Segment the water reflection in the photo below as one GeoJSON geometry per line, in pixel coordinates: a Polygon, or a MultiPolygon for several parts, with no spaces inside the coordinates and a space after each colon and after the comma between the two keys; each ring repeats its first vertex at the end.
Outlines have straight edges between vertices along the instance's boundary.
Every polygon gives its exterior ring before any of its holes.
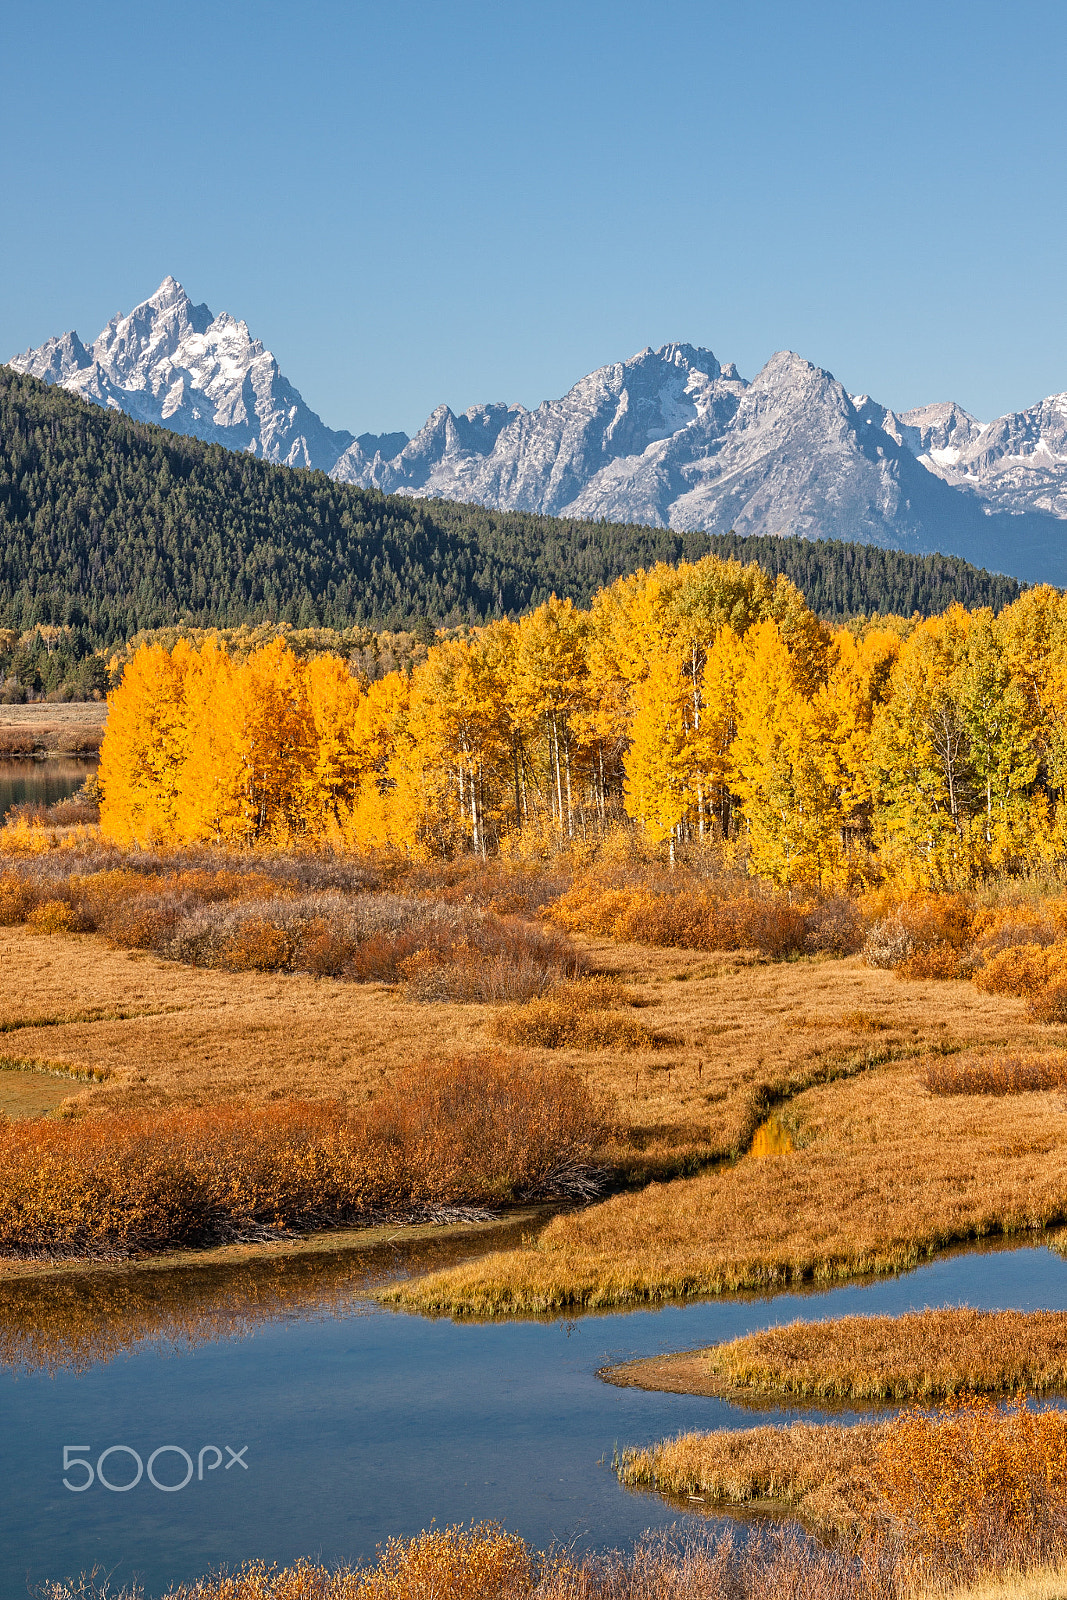
{"type": "Polygon", "coordinates": [[[242,1338],[264,1323],[351,1313],[370,1290],[396,1276],[418,1274],[457,1264],[491,1249],[513,1247],[547,1219],[547,1207],[503,1223],[433,1235],[376,1230],[370,1241],[328,1251],[258,1256],[217,1264],[184,1263],[177,1266],[119,1266],[0,1280],[0,1365],[17,1371],[82,1372],[148,1343],[172,1351],[190,1350],[203,1343],[242,1338]]]}
{"type": "Polygon", "coordinates": [[[98,758],[92,757],[59,756],[36,760],[30,758],[0,759],[0,824],[12,806],[27,803],[48,806],[73,794],[98,767],[98,758]]]}
{"type": "MultiPolygon", "coordinates": [[[[990,1250],[940,1258],[910,1274],[816,1292],[700,1302],[546,1323],[456,1323],[385,1311],[362,1294],[374,1281],[501,1242],[499,1234],[412,1250],[250,1262],[229,1268],[109,1274],[110,1299],[100,1275],[5,1285],[8,1348],[23,1369],[0,1371],[0,1550],[0,1597],[15,1599],[46,1579],[100,1567],[114,1590],[138,1576],[153,1595],[214,1567],[254,1557],[287,1563],[304,1554],[328,1563],[370,1557],[381,1540],[438,1524],[495,1516],[535,1544],[627,1545],[646,1528],[672,1524],[679,1509],[620,1486],[610,1466],[614,1445],[643,1445],[685,1429],[750,1426],[754,1415],[722,1399],[613,1387],[595,1376],[604,1365],[670,1350],[690,1349],[798,1318],[898,1312],[935,1304],[1067,1309],[1067,1265],[1045,1247],[990,1250]],[[64,1449],[96,1462],[115,1446],[138,1452],[144,1463],[161,1446],[197,1454],[205,1446],[247,1448],[248,1471],[212,1471],[179,1493],[161,1493],[144,1479],[129,1493],[64,1488],[64,1449]],[[34,1344],[25,1321],[39,1317],[44,1325],[34,1344]]],[[[811,1410],[771,1405],[761,1420],[784,1420],[811,1410]]],[[[109,1457],[116,1483],[131,1457],[109,1457]]]]}
{"type": "Polygon", "coordinates": [[[776,1115],[772,1115],[755,1131],[750,1152],[754,1158],[763,1158],[791,1152],[794,1148],[792,1135],[776,1115]]]}

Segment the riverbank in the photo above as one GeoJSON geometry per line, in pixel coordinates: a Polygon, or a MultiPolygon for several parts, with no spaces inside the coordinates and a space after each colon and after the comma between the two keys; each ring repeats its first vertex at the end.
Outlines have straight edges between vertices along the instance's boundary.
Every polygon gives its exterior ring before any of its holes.
{"type": "Polygon", "coordinates": [[[0,706],[0,760],[43,759],[74,755],[93,756],[98,755],[105,729],[108,709],[106,701],[72,702],[37,702],[0,706]]]}
{"type": "Polygon", "coordinates": [[[388,1249],[410,1250],[426,1244],[477,1243],[505,1232],[528,1231],[542,1226],[560,1208],[551,1204],[506,1208],[494,1217],[470,1221],[383,1223],[376,1226],[327,1229],[305,1234],[218,1245],[201,1249],[177,1249],[151,1255],[112,1260],[78,1258],[29,1261],[0,1257],[0,1286],[24,1281],[128,1279],[131,1274],[164,1273],[229,1267],[262,1262],[281,1263],[319,1257],[338,1257],[388,1249]]]}

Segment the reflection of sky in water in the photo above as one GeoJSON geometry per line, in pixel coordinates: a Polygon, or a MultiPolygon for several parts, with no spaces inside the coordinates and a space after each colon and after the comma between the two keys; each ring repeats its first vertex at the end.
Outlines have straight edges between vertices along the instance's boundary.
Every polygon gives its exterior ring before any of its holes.
{"type": "MultiPolygon", "coordinates": [[[[456,1324],[379,1310],[324,1283],[271,1314],[262,1280],[259,1313],[248,1312],[249,1286],[241,1290],[243,1333],[227,1337],[221,1323],[208,1330],[216,1340],[179,1349],[142,1345],[81,1372],[7,1371],[0,1374],[3,1418],[0,1548],[10,1553],[3,1571],[3,1597],[26,1596],[26,1584],[99,1566],[113,1573],[112,1587],[139,1573],[152,1593],[218,1565],[256,1556],[285,1562],[301,1554],[336,1562],[368,1555],[391,1533],[409,1534],[429,1525],[493,1516],[539,1545],[578,1536],[586,1543],[626,1545],[645,1528],[674,1521],[677,1511],[619,1487],[609,1467],[614,1444],[642,1444],[687,1428],[751,1425],[753,1413],[714,1399],[613,1388],[594,1376],[604,1363],[714,1342],[778,1322],[851,1313],[897,1313],[930,1305],[1067,1309],[1067,1264],[1045,1248],[952,1255],[902,1277],[818,1293],[717,1301],[546,1323],[456,1324]],[[111,1444],[129,1444],[146,1458],[158,1446],[248,1445],[249,1471],[219,1469],[177,1494],[162,1494],[143,1481],[129,1493],[70,1493],[61,1487],[63,1445],[90,1445],[93,1459],[111,1444]]],[[[130,1458],[112,1457],[107,1467],[119,1482],[130,1458]]],[[[801,1414],[774,1408],[767,1421],[801,1414]]],[[[157,1469],[177,1473],[179,1457],[157,1469]]]]}

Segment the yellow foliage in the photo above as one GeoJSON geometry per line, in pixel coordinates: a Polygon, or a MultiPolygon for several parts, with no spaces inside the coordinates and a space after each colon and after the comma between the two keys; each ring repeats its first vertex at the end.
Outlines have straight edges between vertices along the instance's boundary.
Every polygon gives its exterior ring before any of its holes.
{"type": "MultiPolygon", "coordinates": [[[[145,642],[132,651],[113,696],[101,759],[102,833],[120,844],[326,845],[341,849],[384,848],[423,860],[467,853],[533,858],[564,846],[587,859],[597,840],[615,841],[627,815],[649,848],[669,856],[708,845],[786,890],[850,889],[882,874],[907,890],[969,887],[988,874],[1032,870],[1057,860],[1067,844],[1067,599],[1046,586],[1029,592],[998,616],[957,606],[925,621],[884,618],[832,630],[814,616],[794,586],[750,566],[707,558],[638,572],[598,592],[588,612],[554,596],[517,622],[506,619],[438,641],[367,686],[355,661],[268,629],[232,640],[210,634],[145,642]]],[[[39,849],[38,829],[4,829],[6,849],[39,849]]],[[[939,960],[927,951],[919,964],[932,972],[939,960]]]]}

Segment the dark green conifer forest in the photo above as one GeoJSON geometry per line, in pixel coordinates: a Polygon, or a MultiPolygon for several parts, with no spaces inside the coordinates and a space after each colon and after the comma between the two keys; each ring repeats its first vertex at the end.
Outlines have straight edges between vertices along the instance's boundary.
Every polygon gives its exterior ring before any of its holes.
{"type": "Polygon", "coordinates": [[[380,494],[335,483],[325,475],[271,464],[135,421],[0,366],[0,626],[20,635],[43,624],[66,626],[76,655],[122,642],[138,631],[183,621],[200,627],[270,621],[306,627],[408,629],[417,622],[454,626],[524,612],[555,592],[585,606],[597,588],[638,567],[715,553],[753,560],[796,581],[816,610],[829,618],[876,612],[932,614],[954,600],[998,609],[1018,596],[1020,584],[946,556],[919,557],[865,545],[786,538],[746,538],[566,519],[380,494]]]}

